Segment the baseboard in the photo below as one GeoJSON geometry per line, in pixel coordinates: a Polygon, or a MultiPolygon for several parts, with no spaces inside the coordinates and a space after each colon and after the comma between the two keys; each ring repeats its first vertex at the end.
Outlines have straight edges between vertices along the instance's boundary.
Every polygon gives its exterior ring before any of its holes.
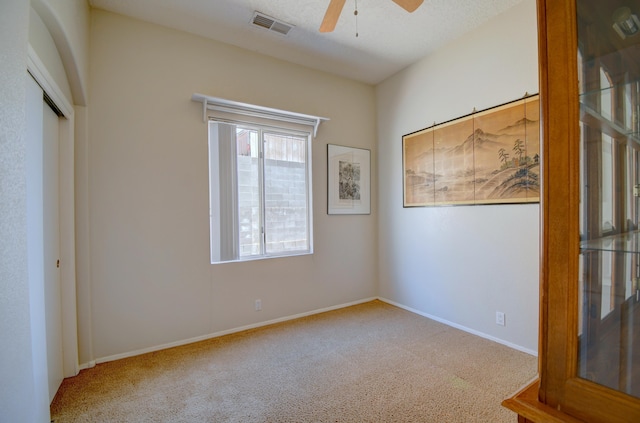
{"type": "Polygon", "coordinates": [[[124,353],[99,358],[79,366],[80,370],[86,369],[95,366],[96,364],[108,362],[144,354],[193,343],[248,330],[305,317],[326,312],[356,305],[376,300],[377,296],[364,299],[306,312],[244,326],[192,338],[124,353]]]}
{"type": "Polygon", "coordinates": [[[487,334],[438,317],[407,306],[382,297],[377,297],[381,301],[411,312],[438,322],[472,334],[492,341],[522,352],[529,354],[536,357],[538,356],[538,351],[532,350],[495,337],[487,334]]]}

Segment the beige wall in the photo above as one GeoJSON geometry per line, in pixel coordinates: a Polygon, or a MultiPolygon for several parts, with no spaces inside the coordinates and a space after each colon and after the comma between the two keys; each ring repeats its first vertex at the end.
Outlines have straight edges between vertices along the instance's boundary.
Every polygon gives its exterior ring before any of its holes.
{"type": "Polygon", "coordinates": [[[524,0],[523,2],[380,84],[377,88],[378,120],[378,156],[386,159],[379,161],[379,264],[380,296],[430,317],[532,353],[537,353],[539,237],[539,204],[513,205],[403,208],[401,139],[403,135],[471,113],[473,109],[482,110],[520,98],[526,93],[538,93],[536,0],[524,0]],[[506,312],[506,326],[495,325],[495,311],[506,312]]]}
{"type": "MultiPolygon", "coordinates": [[[[94,9],[92,16],[90,71],[89,139],[87,158],[79,157],[76,168],[88,170],[88,185],[90,281],[79,280],[79,291],[88,292],[84,284],[90,283],[90,310],[81,307],[79,321],[91,321],[92,340],[81,332],[81,363],[142,350],[262,322],[373,297],[377,294],[376,235],[375,88],[181,32],[94,9]],[[313,146],[314,238],[314,255],[218,265],[209,264],[208,209],[207,126],[202,120],[202,105],[189,100],[195,92],[243,102],[327,117],[332,120],[321,125],[313,146]],[[326,211],[326,158],[327,142],[373,150],[373,213],[365,216],[327,216],[326,211]],[[254,299],[261,299],[263,311],[254,312],[254,299]],[[93,356],[87,344],[93,342],[93,356]]],[[[79,229],[79,237],[86,236],[87,229],[79,229]]]]}

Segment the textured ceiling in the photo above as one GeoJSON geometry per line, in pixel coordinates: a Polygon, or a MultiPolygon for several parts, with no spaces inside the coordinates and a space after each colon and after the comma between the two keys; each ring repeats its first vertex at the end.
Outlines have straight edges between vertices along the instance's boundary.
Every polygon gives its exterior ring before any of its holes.
{"type": "Polygon", "coordinates": [[[189,32],[284,60],[371,84],[376,84],[434,51],[446,43],[462,35],[524,0],[427,0],[413,13],[408,13],[390,0],[347,0],[335,30],[331,33],[320,33],[318,29],[330,0],[88,0],[94,7],[189,32]],[[287,37],[249,24],[255,10],[295,26],[287,37]],[[357,1],[358,10],[356,38],[356,18],[353,12],[357,1]]]}

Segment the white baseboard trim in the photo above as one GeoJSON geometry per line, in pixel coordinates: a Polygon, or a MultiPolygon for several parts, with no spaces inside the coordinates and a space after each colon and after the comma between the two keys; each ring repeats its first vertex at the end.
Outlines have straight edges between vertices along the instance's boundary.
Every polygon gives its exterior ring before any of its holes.
{"type": "Polygon", "coordinates": [[[144,354],[193,343],[248,330],[305,317],[326,312],[356,305],[376,300],[379,297],[372,297],[351,302],[314,310],[298,314],[283,317],[271,320],[240,327],[192,338],[124,353],[99,358],[86,363],[80,364],[79,369],[82,370],[93,367],[97,364],[108,362],[144,354]]]}
{"type": "Polygon", "coordinates": [[[78,366],[79,371],[95,367],[96,363],[95,359],[86,363],[83,363],[78,366]]]}
{"type": "Polygon", "coordinates": [[[404,305],[382,297],[378,297],[379,300],[389,304],[419,315],[455,328],[472,334],[492,341],[522,352],[529,354],[536,357],[538,356],[538,351],[532,350],[495,337],[479,331],[443,319],[404,305]]]}

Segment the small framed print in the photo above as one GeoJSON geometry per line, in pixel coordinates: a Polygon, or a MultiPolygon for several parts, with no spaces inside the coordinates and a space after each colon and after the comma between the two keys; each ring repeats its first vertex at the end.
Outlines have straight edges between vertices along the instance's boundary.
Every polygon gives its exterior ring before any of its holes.
{"type": "Polygon", "coordinates": [[[328,214],[370,214],[370,150],[328,144],[328,214]]]}

